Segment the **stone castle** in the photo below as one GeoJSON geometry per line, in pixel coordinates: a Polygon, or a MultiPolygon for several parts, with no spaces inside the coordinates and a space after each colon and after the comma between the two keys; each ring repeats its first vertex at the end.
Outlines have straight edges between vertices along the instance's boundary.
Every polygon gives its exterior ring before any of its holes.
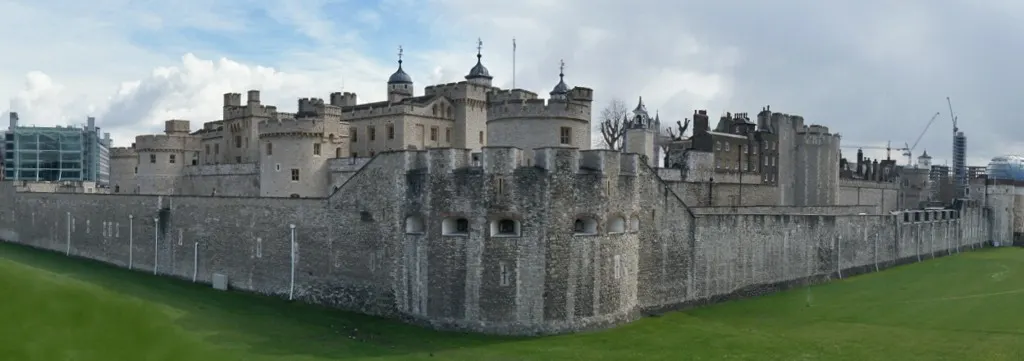
{"type": "Polygon", "coordinates": [[[897,188],[888,182],[840,179],[839,136],[821,125],[805,125],[802,117],[763,110],[753,123],[742,113],[723,116],[713,130],[706,111],[695,111],[693,137],[664,144],[658,141],[658,117],[650,118],[641,100],[625,135],[625,152],[589,149],[592,89],[566,86],[563,73],[546,101],[526,90],[495,88],[479,54],[464,82],[426,87],[424,96],[414,96],[411,77],[400,67],[388,80],[388,101],[358,105],[354,93],[332,93],[329,101],[302,99],[294,115],[260,103],[258,91],[250,91],[244,106],[240,94],[225,94],[224,118],[193,132],[185,120],[167,120],[164,134],[137,137],[134,146],[112,151],[112,195],[20,192],[9,181],[0,185],[0,239],[178,278],[395,318],[438,329],[521,335],[563,333],[617,326],[649,313],[830,279],[972,249],[1007,233],[996,224],[988,200],[962,200],[946,210],[901,210],[897,188]],[[665,151],[665,167],[658,167],[659,150],[665,151]]]}

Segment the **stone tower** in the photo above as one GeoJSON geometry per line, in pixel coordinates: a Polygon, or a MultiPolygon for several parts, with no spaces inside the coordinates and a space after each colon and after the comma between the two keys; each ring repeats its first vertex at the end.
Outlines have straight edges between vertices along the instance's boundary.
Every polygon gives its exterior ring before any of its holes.
{"type": "Polygon", "coordinates": [[[629,153],[635,153],[645,156],[647,164],[652,167],[656,167],[658,158],[656,152],[656,127],[655,120],[650,117],[645,105],[640,97],[637,107],[633,111],[633,115],[632,119],[624,119],[624,127],[626,128],[623,143],[623,151],[629,153]]]}

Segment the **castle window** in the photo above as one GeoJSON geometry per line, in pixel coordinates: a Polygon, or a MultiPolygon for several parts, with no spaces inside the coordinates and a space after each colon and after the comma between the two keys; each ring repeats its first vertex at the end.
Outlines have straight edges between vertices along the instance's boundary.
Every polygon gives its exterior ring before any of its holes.
{"type": "Polygon", "coordinates": [[[372,127],[368,127],[368,131],[369,141],[375,141],[375,128],[371,126],[372,127]]]}
{"type": "Polygon", "coordinates": [[[269,143],[269,141],[266,145],[266,155],[268,155],[269,156],[273,154],[273,148],[272,143],[269,143]]]}
{"type": "Polygon", "coordinates": [[[299,181],[300,177],[299,169],[291,169],[291,181],[295,182],[299,181]]]}
{"type": "Polygon", "coordinates": [[[430,132],[430,140],[433,141],[437,141],[438,135],[438,128],[436,127],[431,127],[430,132]]]}
{"type": "Polygon", "coordinates": [[[447,111],[447,118],[454,118],[454,112],[452,107],[450,106],[448,106],[447,111]]]}
{"type": "Polygon", "coordinates": [[[281,168],[280,163],[276,163],[278,164],[275,164],[275,171],[280,171],[281,168]]]}
{"type": "Polygon", "coordinates": [[[138,167],[134,167],[134,173],[137,174],[138,172],[138,167]]]}
{"type": "Polygon", "coordinates": [[[193,158],[191,161],[191,165],[193,166],[197,165],[198,161],[198,159],[193,158]]]}
{"type": "Polygon", "coordinates": [[[242,144],[241,136],[235,136],[235,142],[236,148],[241,148],[242,144]]]}
{"type": "Polygon", "coordinates": [[[619,279],[623,276],[624,272],[623,267],[621,260],[621,255],[615,255],[612,260],[613,262],[613,279],[619,279]]]}
{"type": "Polygon", "coordinates": [[[214,147],[214,152],[215,154],[219,154],[219,144],[215,144],[214,147]]]}
{"type": "Polygon", "coordinates": [[[494,181],[494,188],[497,195],[505,194],[504,193],[504,179],[499,177],[496,177],[494,181]]]}
{"type": "Polygon", "coordinates": [[[597,234],[597,227],[598,223],[595,219],[591,218],[582,217],[578,218],[574,221],[574,233],[577,235],[590,235],[597,234]]]}
{"type": "Polygon", "coordinates": [[[451,143],[451,128],[446,128],[445,131],[445,142],[451,143]]]}
{"type": "Polygon", "coordinates": [[[515,237],[520,236],[520,225],[518,221],[510,219],[501,219],[497,220],[491,221],[490,228],[492,237],[496,236],[499,237],[515,237]]]}
{"type": "Polygon", "coordinates": [[[720,151],[721,149],[721,142],[717,141],[715,143],[715,151],[720,151]]]}
{"type": "Polygon", "coordinates": [[[613,216],[608,222],[607,228],[609,233],[621,233],[625,232],[626,228],[626,222],[624,218],[620,216],[613,216]]]}
{"type": "Polygon", "coordinates": [[[438,117],[439,115],[439,108],[437,104],[434,104],[432,108],[432,112],[434,117],[438,117]]]}
{"type": "Polygon", "coordinates": [[[119,185],[115,185],[114,190],[115,188],[115,193],[119,193],[120,190],[119,185]]]}
{"type": "Polygon", "coordinates": [[[724,146],[724,151],[728,152],[729,150],[730,152],[730,143],[726,142],[725,142],[723,146],[724,146]]]}
{"type": "Polygon", "coordinates": [[[481,131],[479,133],[479,143],[483,144],[484,142],[484,133],[485,132],[481,131]]]}
{"type": "Polygon", "coordinates": [[[317,143],[315,144],[313,144],[313,155],[319,156],[320,154],[321,156],[321,144],[317,143]]]}
{"type": "Polygon", "coordinates": [[[508,266],[506,262],[502,261],[503,262],[499,262],[499,282],[500,286],[507,286],[511,285],[513,271],[508,266]]]}
{"type": "Polygon", "coordinates": [[[640,229],[640,221],[639,217],[635,216],[630,217],[629,226],[629,231],[634,232],[638,232],[640,229]]]}
{"type": "Polygon", "coordinates": [[[425,230],[425,226],[422,218],[415,216],[408,216],[405,221],[406,231],[407,234],[422,234],[425,230]]]}
{"type": "Polygon", "coordinates": [[[561,127],[560,130],[560,143],[564,145],[567,145],[572,144],[572,129],[569,127],[561,127]]]}
{"type": "Polygon", "coordinates": [[[210,153],[210,145],[208,144],[206,145],[205,146],[205,154],[209,155],[210,153]]]}
{"type": "Polygon", "coordinates": [[[357,142],[358,140],[358,132],[357,128],[352,127],[350,130],[351,141],[353,142],[357,142]]]}
{"type": "Polygon", "coordinates": [[[389,123],[386,127],[387,135],[387,139],[394,139],[395,137],[395,130],[394,125],[390,124],[389,123]]]}
{"type": "Polygon", "coordinates": [[[341,148],[339,147],[340,148],[336,148],[335,154],[335,158],[341,158],[341,148]]]}
{"type": "Polygon", "coordinates": [[[235,157],[236,163],[242,163],[242,158],[241,156],[237,156],[235,157]]]}
{"type": "Polygon", "coordinates": [[[447,218],[442,221],[442,235],[467,235],[469,231],[469,223],[468,219],[464,218],[447,218]]]}
{"type": "Polygon", "coordinates": [[[150,154],[150,163],[156,163],[156,155],[154,154],[150,154]]]}

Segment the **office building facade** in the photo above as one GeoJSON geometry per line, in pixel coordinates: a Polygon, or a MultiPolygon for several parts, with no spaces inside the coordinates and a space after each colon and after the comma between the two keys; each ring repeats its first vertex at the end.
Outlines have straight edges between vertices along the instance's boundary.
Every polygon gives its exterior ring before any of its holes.
{"type": "Polygon", "coordinates": [[[106,187],[110,182],[109,150],[111,142],[108,132],[101,137],[94,118],[89,117],[85,127],[39,127],[19,125],[17,113],[11,112],[10,117],[10,126],[3,136],[3,175],[6,180],[39,182],[82,181],[94,182],[100,187],[106,187]]]}

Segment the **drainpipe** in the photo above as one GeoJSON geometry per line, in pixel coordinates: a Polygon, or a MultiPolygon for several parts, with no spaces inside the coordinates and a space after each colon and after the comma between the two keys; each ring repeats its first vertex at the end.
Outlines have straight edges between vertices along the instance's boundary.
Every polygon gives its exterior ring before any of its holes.
{"type": "Polygon", "coordinates": [[[290,277],[289,296],[289,300],[293,300],[294,294],[295,266],[296,260],[296,255],[295,230],[296,226],[294,224],[290,224],[291,240],[291,254],[290,277]]]}
{"type": "Polygon", "coordinates": [[[133,267],[133,220],[134,216],[129,214],[129,254],[128,267],[130,271],[133,267]]]}

